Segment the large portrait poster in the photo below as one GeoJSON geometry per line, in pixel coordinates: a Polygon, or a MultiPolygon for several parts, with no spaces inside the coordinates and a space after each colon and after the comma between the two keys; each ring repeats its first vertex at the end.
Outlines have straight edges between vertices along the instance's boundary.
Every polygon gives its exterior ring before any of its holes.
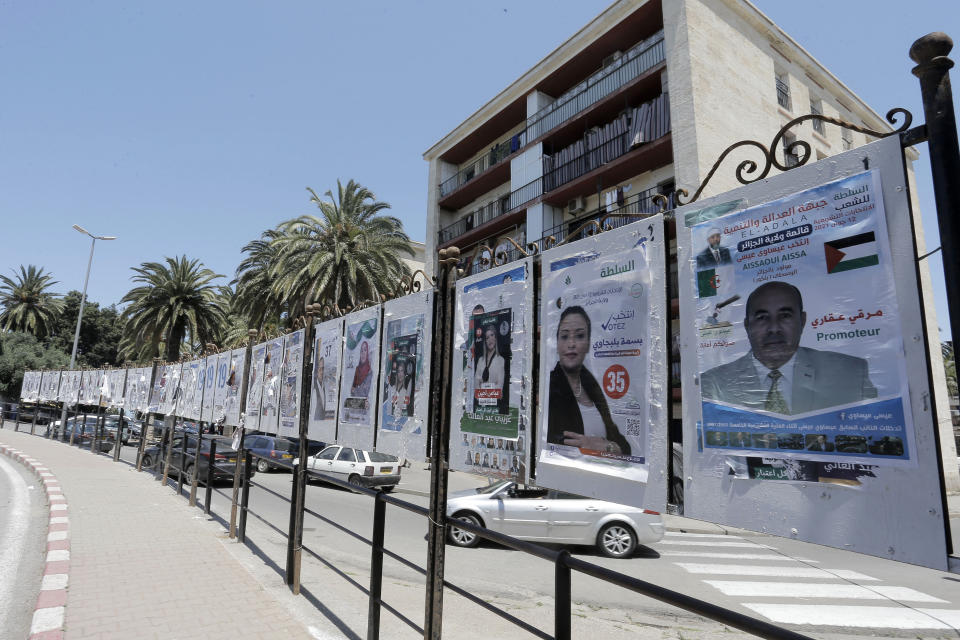
{"type": "Polygon", "coordinates": [[[80,383],[80,371],[64,371],[62,377],[57,396],[57,401],[62,402],[67,406],[74,406],[78,400],[78,396],[80,383]]]}
{"type": "Polygon", "coordinates": [[[143,380],[143,368],[134,368],[126,370],[126,384],[124,394],[124,408],[128,416],[132,415],[142,410],[139,406],[139,401],[141,390],[144,385],[143,380]]]}
{"type": "Polygon", "coordinates": [[[622,503],[662,509],[666,503],[665,484],[657,491],[648,491],[649,470],[666,467],[666,309],[664,276],[663,221],[658,215],[542,253],[540,384],[537,484],[622,503]]]}
{"type": "MultiPolygon", "coordinates": [[[[229,352],[229,364],[225,384],[226,392],[221,404],[217,404],[215,409],[218,413],[217,419],[220,420],[219,413],[222,407],[224,424],[237,427],[240,423],[242,383],[245,374],[246,348],[238,348],[229,352]]],[[[219,385],[215,403],[220,403],[219,385]]],[[[218,359],[218,367],[220,362],[218,359]]]]}
{"type": "Polygon", "coordinates": [[[697,445],[703,448],[766,457],[872,464],[915,463],[913,427],[908,405],[908,387],[886,225],[878,171],[867,171],[691,227],[693,287],[696,297],[697,356],[703,417],[697,445]]]}
{"type": "Polygon", "coordinates": [[[301,329],[286,336],[284,345],[283,358],[283,364],[280,379],[280,414],[279,435],[290,437],[299,437],[300,395],[301,378],[303,361],[303,352],[305,331],[301,329]]]}
{"type": "Polygon", "coordinates": [[[313,351],[313,367],[311,389],[310,412],[308,424],[308,438],[325,443],[333,442],[336,438],[339,387],[343,336],[343,319],[335,319],[316,324],[313,351]]]}
{"type": "Polygon", "coordinates": [[[28,371],[23,374],[21,389],[21,401],[34,402],[38,401],[42,377],[41,372],[28,371]]]}
{"type": "Polygon", "coordinates": [[[80,403],[86,405],[94,405],[98,403],[99,399],[99,389],[97,385],[99,372],[95,370],[83,370],[82,374],[80,394],[80,403]]]}
{"type": "Polygon", "coordinates": [[[532,259],[524,259],[457,282],[457,298],[455,316],[453,391],[451,411],[451,466],[455,469],[523,482],[528,478],[529,450],[533,317],[532,259]]]}
{"type": "Polygon", "coordinates": [[[61,375],[61,371],[57,370],[53,371],[47,371],[43,372],[41,380],[41,387],[40,400],[44,402],[51,402],[56,400],[60,382],[61,375]]]}
{"type": "Polygon", "coordinates": [[[263,377],[267,347],[267,343],[256,344],[252,349],[245,410],[244,426],[245,430],[259,430],[260,414],[263,391],[263,377]]]}
{"type": "Polygon", "coordinates": [[[412,294],[384,303],[384,329],[381,365],[383,373],[381,377],[379,407],[379,426],[375,450],[407,459],[426,460],[426,453],[430,374],[430,341],[425,337],[432,336],[433,291],[412,294]]]}
{"type": "Polygon", "coordinates": [[[340,392],[337,443],[372,451],[374,443],[374,425],[376,418],[375,402],[377,395],[376,388],[379,370],[380,325],[381,305],[349,314],[344,318],[345,334],[340,392]]]}
{"type": "Polygon", "coordinates": [[[284,343],[284,337],[282,336],[267,342],[263,365],[263,383],[260,416],[259,429],[265,433],[274,434],[278,433],[280,394],[280,388],[283,369],[284,343]]]}
{"type": "Polygon", "coordinates": [[[205,359],[202,377],[203,381],[202,404],[200,417],[201,421],[212,423],[216,421],[219,417],[214,415],[216,374],[219,355],[210,355],[205,359]]]}

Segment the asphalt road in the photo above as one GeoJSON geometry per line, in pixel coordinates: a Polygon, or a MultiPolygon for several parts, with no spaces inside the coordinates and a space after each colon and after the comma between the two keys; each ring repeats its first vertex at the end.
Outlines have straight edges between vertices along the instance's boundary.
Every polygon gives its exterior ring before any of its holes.
{"type": "Polygon", "coordinates": [[[0,638],[26,638],[29,634],[34,609],[44,567],[46,521],[47,513],[39,484],[34,476],[30,474],[19,464],[0,455],[0,638]]]}

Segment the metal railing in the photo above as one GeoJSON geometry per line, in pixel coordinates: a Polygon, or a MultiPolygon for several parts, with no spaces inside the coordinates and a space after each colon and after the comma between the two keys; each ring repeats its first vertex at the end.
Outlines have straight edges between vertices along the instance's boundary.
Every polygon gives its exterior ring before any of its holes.
{"type": "Polygon", "coordinates": [[[513,211],[543,194],[542,179],[538,178],[505,196],[498,198],[467,214],[453,223],[441,229],[438,233],[438,240],[441,245],[462,235],[468,231],[489,221],[513,211]]]}
{"type": "Polygon", "coordinates": [[[615,92],[647,71],[665,60],[663,32],[661,31],[629,49],[621,58],[577,85],[582,87],[566,94],[527,119],[526,140],[534,140],[567,121],[594,104],[615,92]]]}
{"type": "Polygon", "coordinates": [[[526,137],[525,132],[520,132],[492,146],[490,150],[470,164],[463,167],[453,176],[440,183],[439,188],[439,197],[443,198],[499,163],[526,144],[526,137]]]}

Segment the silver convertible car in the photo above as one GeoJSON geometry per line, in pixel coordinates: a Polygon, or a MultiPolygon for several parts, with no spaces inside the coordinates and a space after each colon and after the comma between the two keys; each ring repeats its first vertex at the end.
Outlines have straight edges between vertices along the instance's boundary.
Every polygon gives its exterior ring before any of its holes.
{"type": "MultiPolygon", "coordinates": [[[[596,545],[604,555],[615,558],[631,557],[638,545],[658,542],[663,538],[664,528],[661,516],[656,512],[544,488],[522,488],[512,481],[501,481],[491,485],[473,490],[451,494],[447,503],[447,516],[487,528],[522,540],[561,544],[596,545]]],[[[479,536],[451,525],[448,536],[451,543],[463,547],[475,547],[479,541],[479,536]]]]}

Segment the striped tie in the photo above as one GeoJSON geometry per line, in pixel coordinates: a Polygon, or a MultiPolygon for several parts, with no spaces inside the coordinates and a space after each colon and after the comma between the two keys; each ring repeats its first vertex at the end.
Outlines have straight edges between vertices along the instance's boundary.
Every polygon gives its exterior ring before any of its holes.
{"type": "Polygon", "coordinates": [[[778,386],[782,373],[777,369],[773,369],[767,374],[771,381],[770,387],[766,397],[765,406],[765,410],[777,413],[784,414],[788,414],[788,406],[778,386]]]}

